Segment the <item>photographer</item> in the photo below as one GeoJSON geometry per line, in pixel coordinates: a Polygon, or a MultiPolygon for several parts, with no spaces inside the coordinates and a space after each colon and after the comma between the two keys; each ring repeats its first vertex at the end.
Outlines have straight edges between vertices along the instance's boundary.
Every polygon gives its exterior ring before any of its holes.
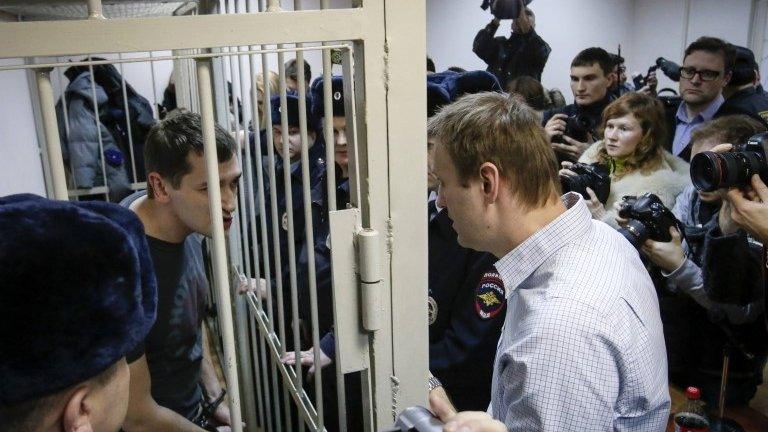
{"type": "Polygon", "coordinates": [[[544,113],[542,122],[547,136],[559,160],[576,161],[598,136],[597,127],[600,123],[603,110],[613,99],[609,91],[615,80],[614,75],[614,61],[609,53],[602,48],[592,47],[581,51],[573,60],[570,68],[571,88],[574,98],[574,103],[559,109],[548,111],[544,113]]]}
{"type": "MultiPolygon", "coordinates": [[[[611,180],[610,192],[605,204],[599,201],[592,187],[587,189],[590,198],[587,203],[593,217],[617,228],[618,204],[625,195],[636,196],[648,192],[656,194],[666,206],[672,206],[677,196],[689,182],[688,177],[688,164],[674,157],[662,148],[666,135],[663,118],[663,108],[658,100],[640,93],[628,93],[610,104],[605,110],[604,118],[601,128],[604,132],[604,140],[593,144],[584,154],[578,162],[587,164],[598,163],[608,168],[611,180]]],[[[576,174],[567,168],[573,166],[568,162],[564,162],[561,175],[575,176],[576,174]]]]}
{"type": "Polygon", "coordinates": [[[494,37],[500,23],[499,19],[495,17],[486,27],[478,32],[473,43],[473,52],[488,65],[487,71],[493,73],[498,79],[502,87],[506,87],[507,83],[516,78],[525,75],[530,76],[540,81],[542,72],[551,51],[550,46],[535,32],[535,15],[531,9],[526,7],[523,0],[511,0],[519,2],[519,16],[512,21],[512,32],[508,38],[502,36],[494,37]]]}
{"type": "MultiPolygon", "coordinates": [[[[761,317],[764,313],[760,261],[760,248],[749,241],[746,234],[732,219],[729,202],[722,199],[725,190],[710,192],[697,190],[690,184],[678,198],[672,211],[685,227],[685,241],[678,230],[671,228],[672,242],[646,241],[642,250],[661,271],[660,285],[664,287],[659,293],[668,351],[671,382],[683,387],[693,385],[702,389],[704,399],[713,404],[717,400],[721,377],[723,349],[728,346],[740,349],[731,349],[727,401],[728,405],[746,405],[754,395],[757,387],[762,381],[762,371],[766,357],[766,339],[761,317]],[[756,356],[750,360],[744,351],[756,356]]],[[[743,115],[722,117],[700,127],[692,135],[692,155],[707,151],[728,149],[730,145],[714,147],[721,142],[741,143],[765,129],[755,120],[743,115]]],[[[692,177],[698,176],[694,169],[692,177]]]]}

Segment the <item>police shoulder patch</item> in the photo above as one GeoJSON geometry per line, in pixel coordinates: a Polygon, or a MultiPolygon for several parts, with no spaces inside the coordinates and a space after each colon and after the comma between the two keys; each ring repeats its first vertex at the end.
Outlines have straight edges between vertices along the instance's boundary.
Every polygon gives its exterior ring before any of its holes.
{"type": "Polygon", "coordinates": [[[483,274],[475,290],[475,308],[476,312],[481,319],[487,320],[497,316],[504,306],[506,301],[505,296],[505,292],[502,279],[498,273],[494,271],[490,271],[483,274]]]}

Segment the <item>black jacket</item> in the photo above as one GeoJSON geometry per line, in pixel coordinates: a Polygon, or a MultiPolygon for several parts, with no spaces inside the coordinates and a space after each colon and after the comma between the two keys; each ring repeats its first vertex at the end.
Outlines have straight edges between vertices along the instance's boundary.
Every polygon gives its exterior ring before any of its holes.
{"type": "Polygon", "coordinates": [[[766,126],[768,126],[768,95],[760,91],[757,88],[753,87],[738,91],[726,99],[714,117],[719,117],[727,115],[744,114],[749,116],[758,120],[766,126]]]}
{"type": "Polygon", "coordinates": [[[530,76],[540,81],[542,72],[551,51],[550,47],[532,28],[529,33],[523,34],[512,33],[509,38],[494,36],[499,25],[492,22],[479,31],[474,40],[472,51],[488,65],[487,71],[492,73],[497,77],[503,88],[512,80],[523,75],[530,76]]]}
{"type": "Polygon", "coordinates": [[[429,223],[429,314],[430,318],[429,335],[430,370],[441,381],[458,410],[486,410],[490,401],[492,375],[497,343],[505,317],[506,303],[503,286],[493,266],[497,259],[490,254],[475,251],[460,246],[451,221],[445,211],[440,211],[429,223]]]}

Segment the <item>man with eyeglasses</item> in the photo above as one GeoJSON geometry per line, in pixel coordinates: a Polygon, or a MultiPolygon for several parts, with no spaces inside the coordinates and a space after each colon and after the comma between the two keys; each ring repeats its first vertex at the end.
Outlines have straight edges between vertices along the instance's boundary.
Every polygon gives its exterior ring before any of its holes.
{"type": "Polygon", "coordinates": [[[674,136],[671,146],[671,152],[687,161],[690,159],[690,144],[691,133],[702,124],[712,119],[724,101],[722,91],[728,83],[731,77],[735,53],[733,47],[728,43],[720,39],[711,37],[700,37],[686,48],[683,64],[680,70],[679,92],[683,99],[676,112],[674,120],[674,136]]]}

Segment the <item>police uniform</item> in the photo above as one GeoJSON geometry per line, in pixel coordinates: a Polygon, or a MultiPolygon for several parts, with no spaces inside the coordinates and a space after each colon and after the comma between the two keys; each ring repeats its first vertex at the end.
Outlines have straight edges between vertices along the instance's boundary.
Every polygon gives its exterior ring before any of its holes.
{"type": "Polygon", "coordinates": [[[119,361],[146,337],[155,320],[157,297],[155,276],[142,225],[134,213],[115,204],[92,201],[83,202],[53,201],[29,194],[0,197],[0,355],[0,407],[7,407],[49,396],[95,377],[119,361]]]}
{"type": "Polygon", "coordinates": [[[715,116],[716,117],[739,114],[747,115],[761,122],[764,126],[768,126],[768,96],[761,92],[756,87],[750,87],[736,92],[727,99],[721,106],[715,116]]]}
{"type": "MultiPolygon", "coordinates": [[[[506,301],[503,282],[493,266],[497,259],[490,254],[467,249],[459,245],[451,220],[446,211],[438,211],[433,199],[429,202],[428,245],[428,302],[430,371],[441,381],[458,410],[485,410],[490,402],[492,374],[497,344],[505,317],[506,301]]],[[[434,114],[440,107],[466,94],[501,90],[496,77],[485,71],[473,71],[464,73],[450,73],[432,74],[427,77],[428,115],[434,114]]]]}
{"type": "Polygon", "coordinates": [[[748,48],[734,45],[735,57],[731,78],[729,85],[737,88],[749,84],[750,86],[736,92],[727,98],[714,116],[717,117],[728,115],[741,114],[747,115],[761,122],[764,126],[768,127],[768,97],[764,92],[761,87],[750,85],[756,78],[755,72],[759,70],[759,66],[756,61],[753,52],[748,48]]]}
{"type": "MultiPolygon", "coordinates": [[[[275,184],[271,185],[270,178],[271,171],[268,158],[262,158],[262,165],[265,205],[265,220],[267,225],[268,239],[258,239],[267,242],[269,249],[270,268],[272,271],[273,285],[276,276],[274,250],[274,239],[275,222],[277,231],[281,262],[281,276],[285,287],[290,283],[288,244],[288,205],[285,185],[284,168],[286,161],[282,159],[281,155],[275,154],[274,161],[275,184]],[[273,221],[271,191],[274,186],[278,220],[273,221]]],[[[294,247],[297,254],[304,242],[305,225],[304,216],[303,185],[303,177],[301,161],[292,162],[289,168],[290,172],[291,207],[293,216],[294,247]]],[[[309,185],[311,190],[317,185],[325,168],[325,147],[322,134],[316,133],[316,139],[308,151],[309,173],[309,185]]],[[[288,122],[289,126],[298,126],[299,99],[297,95],[287,94],[288,122]]],[[[272,121],[274,125],[280,125],[282,120],[280,98],[277,94],[272,99],[272,121]]],[[[311,101],[307,100],[307,119],[309,131],[315,131],[315,125],[309,109],[311,101]]]]}
{"type": "Polygon", "coordinates": [[[490,254],[467,249],[458,244],[456,232],[452,229],[452,222],[445,211],[439,211],[429,223],[429,295],[428,299],[430,371],[441,381],[458,410],[485,410],[490,402],[492,373],[497,344],[505,317],[506,301],[503,282],[493,266],[497,259],[490,254]]]}

